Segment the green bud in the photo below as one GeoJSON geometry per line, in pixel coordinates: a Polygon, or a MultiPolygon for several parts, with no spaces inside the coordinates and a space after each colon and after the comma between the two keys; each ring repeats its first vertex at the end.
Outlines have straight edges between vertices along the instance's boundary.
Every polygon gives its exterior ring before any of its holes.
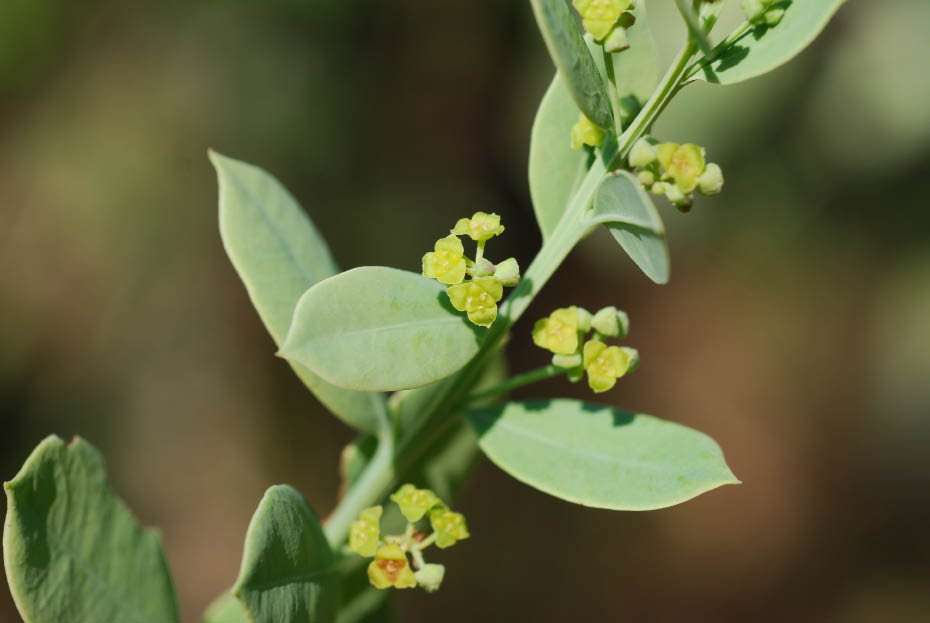
{"type": "Polygon", "coordinates": [[[466,311],[470,321],[479,326],[489,327],[497,317],[497,302],[501,300],[503,293],[503,287],[500,281],[495,277],[484,277],[450,287],[446,291],[453,306],[459,311],[466,311]]]}
{"type": "Polygon", "coordinates": [[[640,138],[634,145],[629,154],[629,165],[635,168],[643,168],[648,166],[658,159],[656,148],[646,138],[640,138]]]}
{"type": "Polygon", "coordinates": [[[402,513],[409,522],[417,522],[431,509],[442,504],[442,501],[431,491],[427,489],[417,489],[414,485],[407,483],[390,496],[391,500],[398,504],[402,513]]]}
{"type": "Polygon", "coordinates": [[[589,386],[596,393],[601,393],[610,390],[615,384],[617,379],[625,375],[629,368],[629,353],[616,346],[609,346],[598,340],[591,340],[584,344],[583,353],[583,365],[588,374],[589,386]]]}
{"type": "Polygon", "coordinates": [[[626,338],[629,328],[629,320],[627,314],[613,306],[601,308],[594,316],[592,320],[591,325],[599,334],[605,337],[620,338],[626,338]]]}
{"type": "Polygon", "coordinates": [[[374,559],[368,567],[367,571],[369,579],[372,585],[379,589],[385,589],[392,586],[399,589],[414,587],[418,584],[403,550],[396,545],[388,544],[378,549],[374,559]]]}
{"type": "Polygon", "coordinates": [[[667,184],[665,194],[669,201],[675,204],[688,203],[688,196],[684,193],[682,191],[678,185],[674,184],[667,184]]]}
{"type": "Polygon", "coordinates": [[[454,512],[446,508],[437,508],[430,511],[430,521],[437,537],[436,544],[439,548],[444,549],[453,545],[458,541],[470,537],[464,517],[461,513],[454,512]]]}
{"type": "Polygon", "coordinates": [[[704,149],[694,144],[687,144],[679,145],[675,143],[667,142],[659,144],[656,148],[658,158],[665,172],[675,183],[683,194],[691,193],[697,185],[697,178],[705,171],[704,149]]]}
{"type": "Polygon", "coordinates": [[[661,182],[655,182],[650,189],[650,193],[657,195],[664,195],[670,185],[668,183],[659,181],[661,182]]]}
{"type": "Polygon", "coordinates": [[[746,19],[751,22],[755,21],[760,17],[771,0],[743,0],[740,4],[741,7],[746,16],[746,19]]]}
{"type": "Polygon", "coordinates": [[[557,354],[552,356],[552,364],[557,367],[567,369],[576,368],[582,365],[582,357],[580,353],[576,353],[571,355],[567,355],[557,354]]]}
{"type": "Polygon", "coordinates": [[[556,354],[570,355],[578,351],[578,314],[575,307],[557,309],[551,313],[549,317],[538,320],[535,324],[533,330],[533,340],[536,345],[549,350],[556,354]]]}
{"type": "Polygon", "coordinates": [[[704,172],[697,179],[699,193],[700,192],[705,195],[714,195],[721,192],[724,182],[721,168],[715,163],[708,163],[704,172]]]}
{"type": "Polygon", "coordinates": [[[422,261],[422,273],[424,277],[434,278],[447,285],[461,283],[465,276],[466,270],[466,263],[464,257],[464,248],[460,240],[454,235],[449,235],[437,241],[434,246],[435,250],[424,255],[422,261]]]}
{"type": "Polygon", "coordinates": [[[640,358],[638,350],[634,348],[625,346],[620,346],[621,350],[626,354],[629,360],[628,368],[627,372],[632,372],[636,370],[639,366],[640,358]]]}
{"type": "Polygon", "coordinates": [[[632,0],[573,0],[573,5],[582,18],[582,24],[586,31],[590,32],[596,40],[600,41],[606,36],[624,11],[630,8],[632,0]]]}
{"type": "Polygon", "coordinates": [[[452,234],[469,236],[472,240],[479,241],[484,241],[500,234],[505,230],[504,226],[500,225],[500,218],[496,213],[489,214],[482,212],[476,212],[471,219],[463,218],[458,221],[453,229],[451,230],[452,234]]]}
{"type": "Polygon", "coordinates": [[[359,514],[359,519],[350,524],[349,549],[365,557],[374,556],[378,548],[380,537],[380,520],[383,510],[380,505],[365,509],[359,514]]]}
{"type": "Polygon", "coordinates": [[[475,263],[474,272],[475,270],[474,276],[477,278],[495,275],[495,265],[484,257],[482,257],[475,263]]]}
{"type": "Polygon", "coordinates": [[[637,179],[639,183],[646,187],[652,186],[655,182],[655,176],[653,172],[648,170],[643,169],[637,173],[637,179]]]}
{"type": "Polygon", "coordinates": [[[596,147],[600,145],[604,138],[604,132],[590,121],[582,112],[579,116],[579,121],[571,128],[571,145],[572,149],[578,149],[585,145],[596,147]]]}
{"type": "Polygon", "coordinates": [[[629,48],[630,47],[625,28],[616,24],[604,41],[603,46],[606,52],[611,53],[620,52],[629,48]]]}
{"type": "Polygon", "coordinates": [[[785,10],[781,8],[774,8],[767,11],[764,15],[764,19],[766,24],[770,27],[776,26],[780,22],[784,15],[785,10]]]}
{"type": "Polygon", "coordinates": [[[591,326],[592,314],[584,308],[575,306],[575,308],[578,320],[578,330],[586,334],[590,329],[591,326]]]}
{"type": "Polygon", "coordinates": [[[518,285],[520,278],[520,268],[515,258],[511,257],[498,264],[492,274],[501,282],[503,286],[512,287],[518,285]]]}
{"type": "Polygon", "coordinates": [[[440,564],[425,564],[414,574],[418,585],[430,593],[435,592],[440,586],[444,577],[445,567],[440,564]]]}
{"type": "Polygon", "coordinates": [[[583,368],[579,367],[571,369],[566,373],[566,377],[570,382],[575,383],[581,380],[584,376],[585,372],[583,368]]]}

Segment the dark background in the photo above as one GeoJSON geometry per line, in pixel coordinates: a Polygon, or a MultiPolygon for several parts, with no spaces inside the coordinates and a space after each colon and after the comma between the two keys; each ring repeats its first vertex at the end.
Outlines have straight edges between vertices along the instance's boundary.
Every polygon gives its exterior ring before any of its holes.
{"type": "MultiPolygon", "coordinates": [[[[501,243],[526,267],[539,244],[525,179],[528,128],[553,70],[525,1],[319,0],[251,1],[2,0],[0,10],[0,479],[11,478],[39,440],[49,433],[85,436],[106,455],[112,483],[144,523],[161,528],[187,622],[236,578],[247,521],[267,485],[293,483],[324,515],[336,500],[338,452],[353,434],[318,405],[275,352],[222,250],[217,230],[215,176],[206,158],[207,147],[262,165],[289,186],[324,232],[343,268],[377,263],[418,270],[420,256],[455,219],[478,210],[499,212],[508,230],[501,243]]],[[[927,183],[930,178],[930,5],[924,0],[847,3],[821,38],[795,62],[763,78],[732,87],[690,85],[670,107],[654,132],[661,139],[702,143],[727,176],[725,192],[683,215],[662,204],[672,249],[673,279],[667,287],[650,284],[603,231],[588,238],[571,256],[514,332],[508,355],[517,372],[546,362],[528,337],[532,320],[558,306],[616,304],[629,312],[642,367],[603,399],[696,427],[717,439],[743,485],[724,488],[677,507],[650,513],[618,513],[575,507],[519,484],[482,458],[456,505],[468,515],[473,539],[441,556],[449,571],[439,594],[409,591],[398,599],[405,621],[838,621],[930,621],[930,222],[927,183]]],[[[672,2],[648,2],[666,62],[683,36],[672,2]]],[[[557,379],[519,395],[585,395],[586,390],[557,379]]],[[[19,621],[5,585],[0,582],[0,621],[19,621]]]]}

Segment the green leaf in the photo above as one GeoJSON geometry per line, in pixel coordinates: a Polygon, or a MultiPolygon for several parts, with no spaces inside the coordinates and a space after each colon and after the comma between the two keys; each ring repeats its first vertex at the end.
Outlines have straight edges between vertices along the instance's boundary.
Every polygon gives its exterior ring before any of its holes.
{"type": "Polygon", "coordinates": [[[578,107],[588,118],[591,122],[605,130],[614,130],[614,121],[605,81],[597,69],[573,15],[565,0],[530,0],[541,32],[554,63],[565,79],[568,88],[578,107]]]}
{"type": "Polygon", "coordinates": [[[784,16],[776,26],[761,25],[753,26],[746,24],[737,29],[746,31],[727,45],[722,44],[715,49],[715,60],[696,73],[694,77],[718,84],[733,84],[755,77],[773,70],[800,54],[820,33],[845,0],[781,0],[773,6],[785,8],[784,16]]]}
{"type": "Polygon", "coordinates": [[[73,622],[88,623],[116,621],[128,623],[179,622],[177,603],[159,536],[140,527],[128,509],[109,488],[102,457],[89,443],[77,437],[68,445],[55,435],[40,442],[15,478],[4,484],[8,502],[3,538],[4,563],[13,599],[25,623],[73,622]]]}
{"type": "Polygon", "coordinates": [[[651,199],[642,186],[630,173],[621,170],[606,176],[596,191],[593,210],[588,217],[592,224],[604,223],[621,246],[646,275],[655,282],[661,284],[667,283],[670,275],[670,264],[663,223],[651,199]]]}
{"type": "Polygon", "coordinates": [[[208,607],[203,616],[202,623],[250,623],[247,619],[241,602],[233,595],[231,591],[227,591],[220,596],[208,607]]]}
{"type": "Polygon", "coordinates": [[[324,535],[318,518],[298,491],[287,485],[278,485],[268,489],[250,523],[246,536],[242,565],[233,592],[245,607],[247,618],[254,623],[322,623],[334,620],[339,599],[338,578],[334,556],[324,535]]]}
{"type": "Polygon", "coordinates": [[[703,54],[711,54],[711,46],[708,34],[700,25],[698,16],[694,11],[692,7],[691,0],[676,0],[677,7],[688,29],[690,38],[695,42],[703,54]]]}
{"type": "Polygon", "coordinates": [[[739,483],[725,463],[720,447],[709,437],[686,427],[647,415],[626,413],[611,407],[564,399],[491,406],[466,413],[478,432],[480,447],[493,462],[517,479],[551,495],[586,506],[619,510],[650,510],[678,504],[722,485],[739,483]]]}
{"type": "MultiPolygon", "coordinates": [[[[210,158],[216,168],[220,187],[220,232],[228,255],[244,284],[254,306],[277,346],[281,347],[290,326],[297,301],[311,286],[339,272],[325,241],[306,214],[289,192],[273,177],[261,169],[211,151],[210,158]]],[[[376,430],[383,397],[375,394],[360,393],[331,385],[306,368],[291,362],[296,374],[328,409],[353,427],[369,431],[376,430]]]]}
{"type": "Polygon", "coordinates": [[[539,106],[531,132],[529,158],[529,187],[536,218],[544,239],[548,238],[554,230],[571,198],[584,176],[587,153],[583,150],[572,149],[570,138],[571,127],[578,121],[579,110],[571,96],[561,73],[557,72],[539,106]]]}
{"type": "Polygon", "coordinates": [[[627,31],[627,38],[630,45],[629,49],[612,55],[616,83],[621,106],[624,112],[623,116],[631,119],[651,96],[659,81],[659,62],[658,53],[649,22],[644,0],[637,0],[635,11],[636,21],[627,31]]]}
{"type": "Polygon", "coordinates": [[[390,268],[369,266],[354,269],[328,279],[311,288],[300,300],[295,311],[294,322],[280,355],[306,366],[334,385],[366,391],[395,390],[422,386],[451,375],[475,355],[485,330],[477,328],[451,307],[443,285],[414,273],[390,268]]]}

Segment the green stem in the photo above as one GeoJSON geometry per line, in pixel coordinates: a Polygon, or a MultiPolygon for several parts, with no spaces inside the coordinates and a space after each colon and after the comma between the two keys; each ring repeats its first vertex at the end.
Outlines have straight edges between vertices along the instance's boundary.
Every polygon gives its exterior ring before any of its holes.
{"type": "Polygon", "coordinates": [[[548,379],[565,373],[566,369],[555,366],[550,364],[512,377],[502,383],[487,390],[474,394],[470,395],[464,399],[463,403],[468,404],[504,393],[520,387],[526,385],[548,379]]]}
{"type": "Polygon", "coordinates": [[[613,110],[615,123],[615,131],[619,136],[622,131],[621,112],[618,90],[616,84],[615,74],[613,62],[613,54],[608,52],[602,47],[602,50],[608,82],[608,92],[613,110]]]}

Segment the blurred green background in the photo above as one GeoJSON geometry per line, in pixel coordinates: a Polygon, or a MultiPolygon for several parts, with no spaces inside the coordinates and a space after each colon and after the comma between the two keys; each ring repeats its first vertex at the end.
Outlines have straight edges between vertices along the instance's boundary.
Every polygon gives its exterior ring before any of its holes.
{"type": "MultiPolygon", "coordinates": [[[[236,578],[246,524],[267,485],[293,483],[323,515],[337,499],[337,454],[353,434],[321,408],[279,359],[223,251],[216,228],[216,178],[206,158],[207,147],[266,167],[290,187],[327,237],[342,267],[381,263],[417,271],[421,255],[456,218],[481,210],[502,214],[510,252],[526,267],[540,243],[525,179],[529,127],[553,70],[525,1],[223,0],[0,0],[0,479],[10,479],[38,441],[49,433],[84,436],[106,455],[112,483],[142,521],[162,531],[187,622],[236,578]]],[[[515,331],[508,352],[514,371],[542,364],[548,357],[529,340],[531,321],[558,306],[616,304],[629,312],[643,365],[604,400],[693,426],[717,438],[743,485],[715,491],[678,507],[650,513],[619,513],[574,507],[517,483],[482,458],[456,504],[468,515],[473,539],[441,556],[449,571],[440,593],[406,592],[398,601],[404,621],[806,621],[930,621],[930,219],[926,185],[930,179],[930,4],[923,0],[847,3],[822,37],[795,62],[763,78],[732,87],[691,85],[674,101],[654,132],[660,139],[703,143],[728,178],[724,193],[683,215],[662,204],[673,255],[673,281],[663,288],[649,283],[603,231],[580,244],[515,331]]],[[[684,36],[672,1],[648,2],[665,60],[684,36]]],[[[586,396],[586,390],[557,379],[518,394],[586,396]]],[[[19,621],[5,584],[0,583],[0,622],[19,621]]]]}

